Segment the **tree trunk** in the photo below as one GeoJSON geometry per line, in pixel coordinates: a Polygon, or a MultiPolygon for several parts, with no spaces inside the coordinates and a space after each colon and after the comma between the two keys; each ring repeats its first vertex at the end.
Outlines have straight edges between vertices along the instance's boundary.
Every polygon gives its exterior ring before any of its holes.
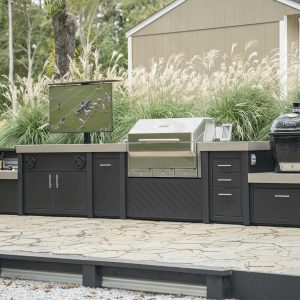
{"type": "Polygon", "coordinates": [[[63,0],[62,5],[58,12],[53,15],[52,20],[54,28],[55,50],[55,61],[59,71],[59,74],[57,74],[57,77],[62,77],[68,72],[69,68],[69,63],[70,63],[69,59],[73,59],[74,57],[75,43],[76,23],[75,17],[67,11],[66,2],[67,1],[63,0]]]}
{"type": "Polygon", "coordinates": [[[13,34],[12,15],[12,0],[8,0],[8,11],[9,31],[9,83],[12,95],[12,110],[13,114],[16,114],[17,110],[17,101],[15,93],[14,76],[14,64],[13,45],[13,34]]]}

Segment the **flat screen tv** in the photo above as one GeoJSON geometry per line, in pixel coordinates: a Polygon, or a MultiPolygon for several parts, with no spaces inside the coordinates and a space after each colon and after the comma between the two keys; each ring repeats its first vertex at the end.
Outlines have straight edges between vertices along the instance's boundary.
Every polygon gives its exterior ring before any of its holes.
{"type": "Polygon", "coordinates": [[[89,82],[71,83],[55,84],[49,85],[49,95],[50,127],[50,132],[55,133],[76,133],[99,132],[108,132],[112,131],[112,82],[104,81],[99,82],[89,82]]]}

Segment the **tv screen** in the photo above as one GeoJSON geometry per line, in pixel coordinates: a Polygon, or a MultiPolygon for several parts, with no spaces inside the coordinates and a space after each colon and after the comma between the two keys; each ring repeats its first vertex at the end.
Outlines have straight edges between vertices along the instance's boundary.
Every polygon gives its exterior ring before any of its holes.
{"type": "Polygon", "coordinates": [[[49,85],[50,119],[50,132],[57,133],[69,133],[100,132],[108,132],[112,131],[112,82],[98,82],[98,83],[49,85]]]}

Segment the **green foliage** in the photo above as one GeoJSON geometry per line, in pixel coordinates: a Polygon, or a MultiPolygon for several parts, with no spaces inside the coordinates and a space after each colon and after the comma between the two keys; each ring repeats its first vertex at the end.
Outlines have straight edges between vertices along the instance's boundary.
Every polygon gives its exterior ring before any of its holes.
{"type": "Polygon", "coordinates": [[[66,5],[65,0],[46,0],[45,2],[47,10],[48,10],[49,15],[53,16],[58,14],[62,12],[65,8],[66,5]]]}
{"type": "Polygon", "coordinates": [[[264,140],[268,138],[268,132],[273,120],[280,114],[280,108],[279,103],[268,90],[262,88],[250,82],[247,82],[228,89],[218,91],[213,100],[208,103],[207,111],[206,112],[208,116],[212,117],[219,123],[233,123],[233,140],[239,141],[264,140]]]}
{"type": "Polygon", "coordinates": [[[0,135],[0,145],[3,147],[13,147],[17,145],[28,144],[43,144],[46,140],[48,136],[48,131],[47,127],[48,121],[48,114],[47,105],[43,104],[31,106],[25,106],[21,107],[17,115],[15,116],[10,113],[7,117],[7,122],[4,128],[2,128],[0,135]]]}

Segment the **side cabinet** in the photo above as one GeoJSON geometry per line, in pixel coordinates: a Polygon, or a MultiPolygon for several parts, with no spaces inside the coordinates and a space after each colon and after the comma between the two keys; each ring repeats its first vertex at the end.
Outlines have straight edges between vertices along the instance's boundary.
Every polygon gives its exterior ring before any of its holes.
{"type": "Polygon", "coordinates": [[[230,223],[243,223],[248,225],[249,221],[249,207],[248,184],[248,180],[247,176],[248,172],[248,155],[246,151],[245,153],[239,152],[211,152],[209,155],[209,190],[208,194],[209,200],[209,220],[213,222],[230,223]]]}
{"type": "Polygon", "coordinates": [[[300,226],[300,189],[299,185],[258,184],[251,185],[251,223],[257,225],[289,225],[300,226]]]}
{"type": "Polygon", "coordinates": [[[0,189],[1,193],[0,200],[0,213],[7,214],[17,214],[18,205],[17,204],[18,184],[17,180],[0,180],[0,189]]]}
{"type": "Polygon", "coordinates": [[[98,153],[94,154],[93,165],[93,212],[94,216],[98,217],[125,218],[125,178],[126,174],[125,155],[124,153],[98,153]]]}
{"type": "Polygon", "coordinates": [[[23,187],[23,206],[25,214],[58,215],[83,216],[87,215],[87,195],[86,154],[76,154],[78,153],[68,154],[57,153],[53,154],[27,154],[23,155],[23,172],[24,176],[23,187]]]}

